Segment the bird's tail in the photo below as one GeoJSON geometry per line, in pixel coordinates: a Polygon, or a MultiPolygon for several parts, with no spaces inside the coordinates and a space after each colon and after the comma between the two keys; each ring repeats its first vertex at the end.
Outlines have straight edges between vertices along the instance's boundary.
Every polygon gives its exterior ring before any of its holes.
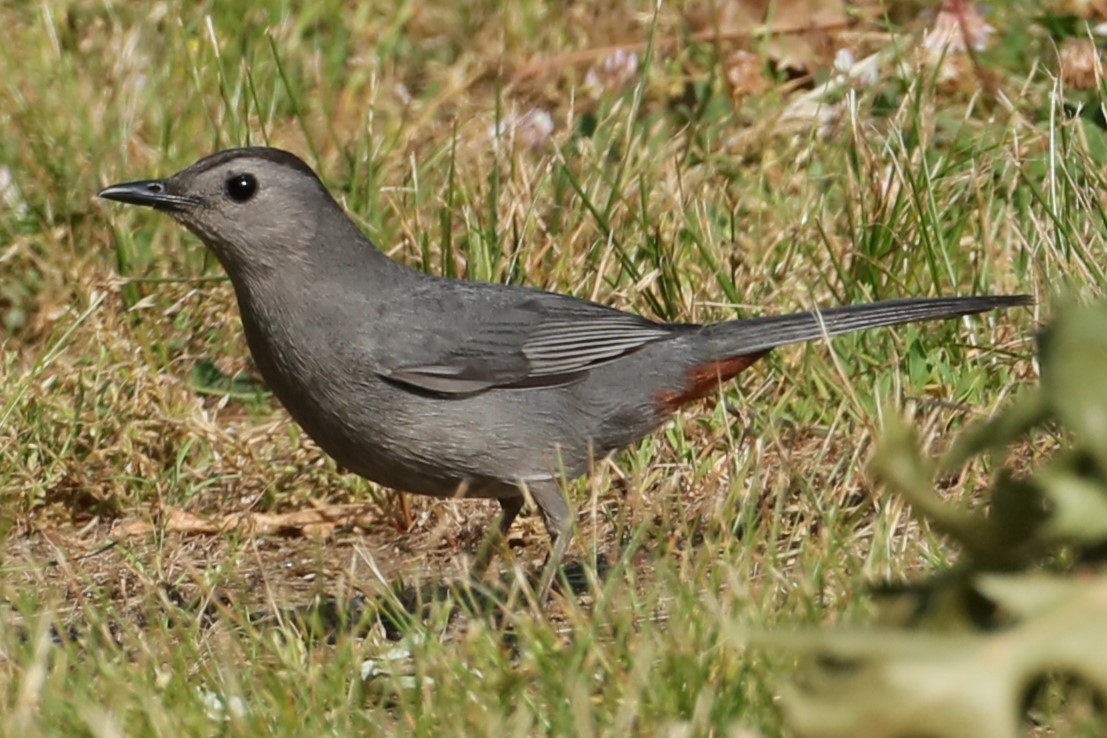
{"type": "Polygon", "coordinates": [[[719,357],[731,357],[763,352],[778,346],[848,333],[860,330],[907,323],[958,317],[994,310],[1033,304],[1033,298],[1027,294],[967,297],[898,299],[815,311],[724,322],[706,326],[702,329],[713,345],[713,352],[719,357]]]}

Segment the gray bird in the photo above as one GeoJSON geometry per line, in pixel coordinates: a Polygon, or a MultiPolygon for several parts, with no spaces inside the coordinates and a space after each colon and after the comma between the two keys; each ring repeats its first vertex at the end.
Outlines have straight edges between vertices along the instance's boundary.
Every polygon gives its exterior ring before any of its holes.
{"type": "Polygon", "coordinates": [[[571,536],[571,513],[559,481],[585,474],[594,461],[634,442],[664,422],[679,406],[708,395],[777,346],[882,326],[955,317],[1032,303],[1026,295],[906,299],[711,324],[665,324],[574,297],[528,288],[430,276],[395,262],[379,251],[340,207],[311,168],[293,154],[273,148],[255,147],[220,151],[167,178],[117,184],[99,191],[99,197],[163,210],[198,236],[221,262],[234,286],[248,347],[265,382],[312,439],[345,468],[384,486],[429,496],[494,498],[502,508],[497,534],[505,534],[530,494],[554,543],[540,588],[547,586],[571,536]]]}

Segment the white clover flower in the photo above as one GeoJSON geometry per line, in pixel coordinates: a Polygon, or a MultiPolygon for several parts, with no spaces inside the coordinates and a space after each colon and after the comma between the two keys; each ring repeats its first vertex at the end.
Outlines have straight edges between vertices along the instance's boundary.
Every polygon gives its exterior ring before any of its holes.
{"type": "Polygon", "coordinates": [[[637,53],[626,49],[617,49],[608,55],[597,65],[590,68],[586,74],[584,82],[585,88],[596,95],[607,93],[616,93],[632,82],[636,75],[639,67],[639,59],[637,53]]]}
{"type": "Polygon", "coordinates": [[[497,143],[504,138],[510,138],[531,149],[540,149],[545,147],[554,129],[554,121],[549,112],[539,108],[534,108],[522,114],[510,114],[505,116],[496,124],[489,127],[487,136],[497,143]]]}

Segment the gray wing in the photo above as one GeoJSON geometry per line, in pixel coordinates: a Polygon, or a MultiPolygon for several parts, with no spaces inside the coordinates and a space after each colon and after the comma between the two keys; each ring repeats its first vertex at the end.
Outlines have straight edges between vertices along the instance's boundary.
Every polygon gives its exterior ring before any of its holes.
{"type": "Polygon", "coordinates": [[[381,373],[386,379],[421,390],[444,394],[472,394],[496,387],[531,387],[567,384],[581,378],[587,370],[634,352],[651,343],[670,338],[684,326],[664,325],[601,305],[551,293],[534,292],[529,299],[499,306],[479,298],[471,302],[459,301],[458,313],[443,318],[459,326],[450,336],[438,331],[431,338],[419,362],[401,364],[381,373]]]}

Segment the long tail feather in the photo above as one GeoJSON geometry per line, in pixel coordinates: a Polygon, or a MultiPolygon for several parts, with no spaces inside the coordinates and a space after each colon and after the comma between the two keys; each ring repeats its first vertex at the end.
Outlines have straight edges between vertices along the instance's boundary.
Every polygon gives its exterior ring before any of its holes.
{"type": "Polygon", "coordinates": [[[898,299],[817,311],[732,321],[705,326],[703,330],[712,338],[720,357],[737,356],[763,351],[779,346],[884,326],[965,316],[993,310],[1034,304],[1030,295],[1000,295],[967,297],[898,299]]]}

